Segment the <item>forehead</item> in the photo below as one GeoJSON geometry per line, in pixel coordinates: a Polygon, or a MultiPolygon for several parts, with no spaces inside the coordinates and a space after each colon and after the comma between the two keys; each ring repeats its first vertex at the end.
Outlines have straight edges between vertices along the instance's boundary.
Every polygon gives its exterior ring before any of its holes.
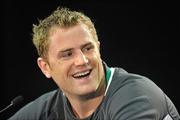
{"type": "Polygon", "coordinates": [[[91,33],[86,25],[82,24],[77,24],[77,25],[70,27],[60,27],[56,26],[51,29],[50,32],[49,37],[51,41],[58,40],[71,39],[75,37],[83,38],[86,37],[92,37],[91,33]]]}
{"type": "Polygon", "coordinates": [[[95,40],[94,40],[92,35],[87,26],[83,24],[79,24],[77,25],[76,25],[72,27],[67,28],[53,27],[51,30],[49,40],[50,38],[49,46],[49,50],[56,49],[64,49],[70,47],[76,47],[87,42],[95,42],[95,40]]]}

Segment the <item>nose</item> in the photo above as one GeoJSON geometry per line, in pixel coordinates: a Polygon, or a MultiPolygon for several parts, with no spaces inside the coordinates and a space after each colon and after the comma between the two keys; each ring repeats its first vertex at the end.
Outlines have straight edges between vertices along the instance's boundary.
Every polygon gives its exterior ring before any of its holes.
{"type": "Polygon", "coordinates": [[[87,64],[89,61],[82,51],[78,52],[74,62],[76,66],[79,66],[87,64]]]}

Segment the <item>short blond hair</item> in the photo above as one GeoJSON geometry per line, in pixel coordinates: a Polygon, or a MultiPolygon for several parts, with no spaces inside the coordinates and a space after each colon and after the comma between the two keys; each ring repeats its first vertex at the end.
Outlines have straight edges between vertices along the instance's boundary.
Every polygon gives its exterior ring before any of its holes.
{"type": "Polygon", "coordinates": [[[64,28],[72,27],[80,23],[81,23],[85,24],[91,33],[94,38],[94,40],[96,40],[98,41],[96,30],[93,23],[89,17],[85,15],[81,12],[73,11],[69,10],[68,8],[58,7],[53,13],[43,20],[39,20],[39,24],[37,25],[33,24],[33,43],[37,49],[38,55],[46,59],[49,46],[49,41],[50,31],[53,27],[57,27],[64,28]]]}

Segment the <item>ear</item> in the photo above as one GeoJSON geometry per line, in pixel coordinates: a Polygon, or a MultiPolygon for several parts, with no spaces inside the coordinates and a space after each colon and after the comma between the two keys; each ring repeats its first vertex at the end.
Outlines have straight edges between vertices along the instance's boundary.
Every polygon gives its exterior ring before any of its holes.
{"type": "Polygon", "coordinates": [[[47,78],[51,78],[50,70],[51,72],[51,70],[49,65],[46,60],[42,59],[44,58],[39,57],[37,60],[37,63],[39,67],[43,73],[47,78]]]}

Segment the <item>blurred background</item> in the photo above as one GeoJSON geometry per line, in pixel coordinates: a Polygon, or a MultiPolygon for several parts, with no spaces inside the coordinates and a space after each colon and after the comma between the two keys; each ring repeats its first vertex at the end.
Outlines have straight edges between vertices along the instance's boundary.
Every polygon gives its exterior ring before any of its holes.
{"type": "Polygon", "coordinates": [[[129,72],[143,75],[149,78],[157,84],[172,100],[179,111],[180,109],[179,80],[180,71],[179,68],[179,59],[178,61],[179,54],[178,49],[179,45],[177,42],[179,39],[179,20],[180,16],[177,4],[172,2],[171,3],[147,1],[132,2],[128,1],[124,2],[107,1],[77,0],[32,0],[26,1],[4,0],[2,5],[3,11],[1,15],[2,23],[1,32],[2,36],[1,41],[1,67],[2,69],[0,86],[1,90],[0,109],[2,109],[8,105],[14,97],[21,95],[24,97],[24,101],[20,104],[7,110],[1,114],[0,119],[6,119],[15,113],[16,111],[29,102],[35,99],[46,92],[56,89],[57,87],[53,81],[45,78],[36,64],[36,60],[38,56],[35,48],[32,43],[32,24],[37,24],[39,20],[43,19],[59,6],[64,6],[73,10],[77,10],[82,12],[89,16],[93,21],[97,30],[98,36],[101,43],[101,52],[103,60],[110,66],[122,67],[129,72]]]}

